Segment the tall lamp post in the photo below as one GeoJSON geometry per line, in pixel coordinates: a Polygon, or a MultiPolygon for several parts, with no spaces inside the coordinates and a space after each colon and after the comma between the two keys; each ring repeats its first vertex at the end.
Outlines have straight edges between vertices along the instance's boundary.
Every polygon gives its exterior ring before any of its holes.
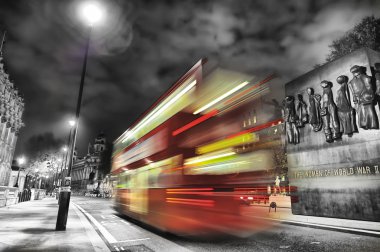
{"type": "Polygon", "coordinates": [[[19,167],[18,173],[15,185],[14,186],[14,187],[18,187],[19,186],[18,184],[20,172],[22,167],[21,167],[25,162],[25,158],[23,157],[18,158],[17,160],[19,167]]]}
{"type": "MultiPolygon", "coordinates": [[[[75,120],[71,120],[67,123],[69,123],[70,129],[68,138],[67,142],[67,146],[71,149],[66,152],[65,161],[65,169],[68,169],[67,164],[67,154],[70,153],[71,160],[73,157],[71,153],[74,153],[75,149],[75,143],[73,144],[74,139],[73,138],[73,130],[75,125],[76,127],[76,122],[75,120]],[[71,152],[68,152],[69,151],[71,152]]],[[[76,128],[75,129],[76,131],[76,128]]],[[[63,177],[62,178],[63,180],[63,177]]]]}
{"type": "Polygon", "coordinates": [[[68,149],[67,146],[64,146],[62,149],[63,155],[63,159],[61,165],[60,174],[59,172],[60,176],[59,178],[58,176],[57,182],[57,186],[60,187],[64,177],[63,173],[65,168],[66,168],[66,164],[67,156],[68,149]]]}
{"type": "Polygon", "coordinates": [[[97,23],[102,19],[103,15],[103,11],[101,10],[100,6],[95,3],[86,3],[81,6],[81,13],[88,26],[88,30],[82,71],[76,109],[76,122],[71,143],[68,170],[67,175],[61,188],[60,196],[59,203],[60,201],[59,207],[56,225],[56,231],[66,230],[66,226],[69,206],[71,193],[70,189],[71,181],[70,175],[71,173],[73,161],[73,156],[75,148],[76,139],[80,113],[85,76],[86,72],[88,52],[91,33],[93,25],[97,23]]]}

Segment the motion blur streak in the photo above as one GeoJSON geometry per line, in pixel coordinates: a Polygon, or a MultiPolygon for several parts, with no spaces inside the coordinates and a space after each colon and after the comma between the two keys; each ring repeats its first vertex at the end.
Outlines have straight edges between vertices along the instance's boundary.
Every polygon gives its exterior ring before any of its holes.
{"type": "Polygon", "coordinates": [[[255,84],[251,87],[232,97],[224,102],[224,104],[228,104],[233,102],[234,101],[251,92],[259,87],[264,84],[277,77],[273,74],[263,80],[256,84],[255,84]]]}
{"type": "Polygon", "coordinates": [[[215,109],[195,120],[176,130],[172,132],[172,135],[175,136],[197,125],[218,114],[219,111],[215,109]]]}
{"type": "Polygon", "coordinates": [[[237,154],[234,152],[226,152],[228,153],[218,154],[220,155],[209,156],[201,158],[197,158],[193,160],[185,162],[185,165],[195,164],[200,163],[211,160],[219,159],[219,158],[231,156],[237,154]]]}
{"type": "Polygon", "coordinates": [[[166,189],[167,192],[176,192],[191,191],[211,191],[214,189],[212,188],[178,188],[174,189],[166,189]]]}
{"type": "Polygon", "coordinates": [[[222,140],[206,145],[197,148],[196,151],[199,154],[203,154],[214,151],[230,147],[241,144],[245,144],[254,142],[258,140],[257,136],[248,132],[249,133],[243,133],[235,136],[231,136],[226,139],[222,140]]]}
{"type": "Polygon", "coordinates": [[[176,198],[166,198],[166,202],[170,203],[183,204],[199,206],[210,207],[214,207],[214,200],[200,200],[194,199],[176,198]]]}
{"type": "Polygon", "coordinates": [[[238,136],[240,135],[247,134],[247,133],[259,131],[266,128],[280,124],[283,122],[283,119],[277,119],[272,121],[271,121],[267,123],[260,125],[256,127],[251,128],[251,129],[240,132],[237,133],[229,136],[229,138],[233,138],[238,136]]]}
{"type": "MultiPolygon", "coordinates": [[[[277,189],[273,189],[274,177],[277,168],[276,153],[281,150],[283,126],[279,114],[267,107],[268,101],[274,100],[267,84],[274,76],[266,77],[260,82],[252,86],[247,80],[259,79],[263,76],[253,76],[233,71],[205,67],[206,61],[203,60],[189,71],[136,122],[115,141],[114,146],[112,173],[119,178],[115,200],[115,209],[121,213],[159,229],[179,235],[202,236],[214,236],[225,234],[243,237],[270,227],[272,223],[261,221],[268,216],[269,198],[277,189]],[[224,99],[237,93],[226,103],[224,99]]],[[[291,188],[280,187],[281,192],[289,194],[291,188]]]]}
{"type": "Polygon", "coordinates": [[[141,123],[137,125],[134,129],[129,132],[122,141],[123,143],[129,139],[134,133],[138,131],[153,119],[155,118],[163,112],[168,108],[180,98],[189,91],[197,84],[196,80],[194,80],[182,90],[173,97],[169,99],[164,101],[154,110],[144,119],[143,119],[141,123]]]}
{"type": "Polygon", "coordinates": [[[225,93],[221,96],[217,98],[211,102],[202,107],[194,112],[192,113],[195,114],[195,115],[207,109],[213,105],[215,105],[215,104],[229,96],[235,92],[241,89],[246,86],[246,85],[250,83],[247,81],[245,81],[229,91],[225,93]]]}

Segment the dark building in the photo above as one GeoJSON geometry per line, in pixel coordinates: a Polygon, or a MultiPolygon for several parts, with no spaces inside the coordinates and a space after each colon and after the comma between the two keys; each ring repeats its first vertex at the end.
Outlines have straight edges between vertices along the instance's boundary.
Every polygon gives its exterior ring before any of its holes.
{"type": "Polygon", "coordinates": [[[0,186],[13,186],[10,182],[10,178],[12,170],[11,167],[16,144],[20,128],[24,126],[22,120],[22,116],[24,109],[24,103],[23,99],[19,94],[13,83],[10,81],[9,76],[4,70],[4,65],[2,61],[3,59],[0,50],[0,186]]]}
{"type": "Polygon", "coordinates": [[[87,156],[81,157],[74,156],[74,161],[72,171],[72,183],[71,185],[73,192],[81,192],[90,191],[98,187],[101,182],[102,178],[102,174],[99,170],[104,162],[104,154],[107,149],[107,144],[105,135],[101,132],[95,139],[93,144],[89,143],[87,156]]]}

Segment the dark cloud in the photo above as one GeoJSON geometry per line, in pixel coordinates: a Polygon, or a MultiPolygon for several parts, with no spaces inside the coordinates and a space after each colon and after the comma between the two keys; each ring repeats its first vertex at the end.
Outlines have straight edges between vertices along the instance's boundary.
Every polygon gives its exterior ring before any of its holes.
{"type": "MultiPolygon", "coordinates": [[[[156,0],[109,0],[103,2],[107,7],[107,21],[93,29],[86,78],[78,139],[79,151],[84,152],[88,142],[101,130],[105,130],[111,141],[119,135],[189,68],[202,57],[211,57],[224,67],[249,73],[266,72],[280,72],[283,82],[311,69],[315,64],[322,63],[329,51],[328,45],[367,15],[379,16],[379,1],[322,1],[304,0],[282,1],[269,0],[265,1],[207,0],[162,1],[156,0]]],[[[6,66],[11,77],[25,96],[26,108],[24,118],[27,126],[21,130],[17,152],[27,151],[25,146],[28,139],[43,132],[52,132],[56,138],[66,139],[69,130],[66,121],[74,115],[83,59],[86,30],[78,18],[76,8],[79,1],[20,0],[16,1],[0,1],[0,27],[7,30],[8,36],[4,53],[6,66]]]]}
{"type": "Polygon", "coordinates": [[[37,156],[37,155],[54,151],[59,150],[62,146],[64,144],[62,140],[58,139],[55,138],[52,132],[46,132],[41,134],[35,135],[29,138],[25,143],[25,149],[28,154],[33,157],[37,156]]]}

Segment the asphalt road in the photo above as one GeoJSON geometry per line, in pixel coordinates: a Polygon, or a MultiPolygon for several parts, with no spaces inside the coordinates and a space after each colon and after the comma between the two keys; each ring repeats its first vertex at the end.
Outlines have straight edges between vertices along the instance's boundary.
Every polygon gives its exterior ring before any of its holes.
{"type": "Polygon", "coordinates": [[[380,251],[380,237],[375,237],[348,233],[279,223],[277,223],[269,230],[262,231],[246,238],[225,238],[211,241],[183,238],[161,232],[119,215],[112,208],[113,203],[111,199],[94,198],[86,197],[73,197],[72,202],[78,206],[92,222],[93,225],[107,243],[112,251],[137,251],[141,252],[150,251],[163,251],[167,252],[174,251],[219,251],[223,252],[230,251],[342,251],[346,252],[353,251],[363,251],[367,252],[376,251],[380,251]]]}

